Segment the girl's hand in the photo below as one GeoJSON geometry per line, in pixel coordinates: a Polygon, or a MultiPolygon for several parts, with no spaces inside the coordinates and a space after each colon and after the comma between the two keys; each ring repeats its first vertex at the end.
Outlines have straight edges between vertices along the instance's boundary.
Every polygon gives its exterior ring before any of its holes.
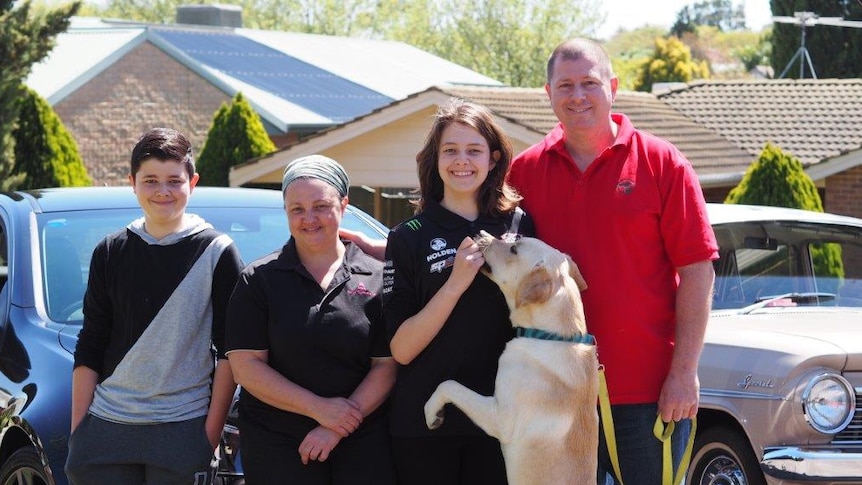
{"type": "Polygon", "coordinates": [[[472,238],[466,236],[460,244],[455,256],[455,260],[452,272],[446,284],[455,292],[462,293],[469,287],[479,270],[485,263],[482,251],[472,238]]]}

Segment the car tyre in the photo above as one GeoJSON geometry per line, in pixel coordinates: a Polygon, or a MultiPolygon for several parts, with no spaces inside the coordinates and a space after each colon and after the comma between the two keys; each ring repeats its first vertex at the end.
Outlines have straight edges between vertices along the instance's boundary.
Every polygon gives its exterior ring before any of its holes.
{"type": "Polygon", "coordinates": [[[765,478],[747,440],[737,431],[714,427],[697,434],[692,452],[692,457],[685,483],[689,485],[765,485],[765,478]]]}
{"type": "Polygon", "coordinates": [[[4,463],[0,471],[0,485],[46,485],[51,482],[47,476],[40,458],[37,452],[31,448],[22,448],[15,451],[4,463]]]}

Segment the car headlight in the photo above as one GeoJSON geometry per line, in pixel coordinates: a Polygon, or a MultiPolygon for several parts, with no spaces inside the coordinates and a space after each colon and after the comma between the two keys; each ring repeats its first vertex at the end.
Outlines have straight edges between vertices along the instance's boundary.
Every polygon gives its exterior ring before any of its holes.
{"type": "Polygon", "coordinates": [[[817,431],[828,434],[836,433],[848,425],[852,419],[855,408],[855,393],[849,382],[839,375],[830,373],[825,373],[813,377],[808,383],[802,396],[803,410],[810,425],[817,431]]]}

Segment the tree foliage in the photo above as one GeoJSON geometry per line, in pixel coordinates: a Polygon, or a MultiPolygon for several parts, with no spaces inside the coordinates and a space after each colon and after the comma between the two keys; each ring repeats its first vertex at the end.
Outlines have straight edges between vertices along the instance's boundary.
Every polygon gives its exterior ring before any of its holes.
{"type": "Polygon", "coordinates": [[[712,26],[721,31],[737,31],[746,29],[745,17],[743,4],[734,7],[731,0],[703,0],[682,8],[677,14],[676,20],[670,31],[671,35],[681,37],[685,33],[694,33],[698,26],[712,26]]]}
{"type": "MultiPolygon", "coordinates": [[[[724,203],[774,206],[801,209],[823,212],[823,204],[813,180],[806,174],[800,161],[796,158],[784,153],[777,146],[767,143],[759,157],[747,170],[739,184],[731,190],[724,203]]],[[[820,276],[835,276],[842,279],[844,272],[841,246],[834,244],[820,244],[810,247],[811,254],[816,274],[820,276]]]]}
{"type": "Polygon", "coordinates": [[[80,0],[51,10],[34,13],[29,0],[16,7],[14,0],[0,0],[0,70],[0,189],[7,190],[16,187],[24,177],[12,175],[14,164],[14,140],[12,134],[18,117],[16,109],[18,98],[22,95],[23,81],[31,71],[31,67],[42,60],[54,47],[56,35],[66,30],[69,24],[69,18],[77,12],[80,7],[80,0]]]}
{"type": "Polygon", "coordinates": [[[634,88],[641,91],[651,91],[653,84],[663,82],[688,82],[694,79],[705,78],[709,77],[709,69],[706,61],[693,61],[690,49],[676,37],[668,38],[655,38],[655,49],[653,55],[645,60],[639,72],[634,88]]]}
{"type": "Polygon", "coordinates": [[[666,33],[663,28],[655,26],[646,26],[629,31],[621,30],[603,44],[611,60],[613,70],[619,79],[619,89],[626,90],[633,90],[643,64],[654,52],[654,43],[656,38],[663,37],[666,33]]]}
{"type": "Polygon", "coordinates": [[[260,118],[241,93],[237,93],[230,104],[224,103],[216,113],[197,162],[197,170],[200,175],[200,184],[214,186],[229,186],[229,172],[230,168],[246,161],[275,151],[276,147],[267,134],[260,118]]]}
{"type": "Polygon", "coordinates": [[[26,89],[24,95],[18,100],[18,110],[19,116],[17,126],[13,133],[15,144],[15,161],[13,173],[25,175],[20,188],[29,189],[62,186],[87,186],[92,184],[79,153],[76,142],[46,100],[31,89],[26,89]]]}
{"type": "MultiPolygon", "coordinates": [[[[243,6],[243,25],[252,28],[384,39],[404,42],[513,86],[542,86],[545,81],[544,61],[559,42],[571,37],[592,35],[601,20],[598,0],[572,0],[565,2],[538,2],[517,0],[237,0],[221,2],[243,6]]],[[[102,15],[156,23],[171,23],[175,17],[176,5],[190,3],[182,0],[111,0],[102,15]]],[[[195,3],[216,3],[215,0],[204,0],[195,3]]]]}
{"type": "MultiPolygon", "coordinates": [[[[806,26],[806,46],[818,78],[853,78],[862,77],[862,28],[843,27],[823,25],[806,26]]],[[[794,17],[795,12],[811,12],[821,17],[840,17],[846,20],[862,21],[862,4],[857,0],[770,0],[773,15],[794,17]]],[[[784,23],[776,23],[773,30],[772,47],[772,67],[777,76],[788,67],[785,78],[800,78],[801,56],[790,63],[801,46],[801,26],[784,23]]],[[[813,77],[806,63],[804,70],[804,77],[813,77]]]]}

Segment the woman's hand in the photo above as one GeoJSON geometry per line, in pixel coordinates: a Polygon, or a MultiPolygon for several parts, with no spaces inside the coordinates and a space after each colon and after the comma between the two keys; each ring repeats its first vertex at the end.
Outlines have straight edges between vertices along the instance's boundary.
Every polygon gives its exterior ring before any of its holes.
{"type": "Polygon", "coordinates": [[[321,425],[337,433],[342,437],[346,437],[351,433],[356,430],[363,420],[363,415],[358,404],[350,399],[338,397],[321,399],[312,417],[321,425]]]}
{"type": "Polygon", "coordinates": [[[338,433],[331,429],[319,425],[318,427],[309,432],[301,443],[298,449],[302,462],[305,466],[311,460],[323,462],[327,460],[331,452],[340,441],[342,437],[338,433]]]}

